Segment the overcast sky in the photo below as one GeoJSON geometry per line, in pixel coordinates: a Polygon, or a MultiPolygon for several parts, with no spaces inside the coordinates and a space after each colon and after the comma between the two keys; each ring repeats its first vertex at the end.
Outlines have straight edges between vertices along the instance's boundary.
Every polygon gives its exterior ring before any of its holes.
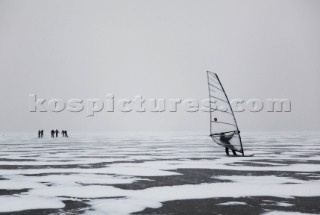
{"type": "Polygon", "coordinates": [[[109,113],[103,111],[87,118],[85,112],[77,113],[29,112],[29,94],[34,93],[41,98],[60,98],[66,100],[73,98],[89,99],[94,98],[105,99],[108,93],[114,94],[116,98],[131,98],[138,95],[148,98],[188,98],[203,99],[208,97],[206,70],[210,70],[218,74],[230,99],[239,98],[247,99],[256,98],[263,100],[270,98],[286,98],[291,100],[292,109],[291,113],[272,113],[264,111],[258,113],[244,112],[235,114],[241,131],[297,131],[320,130],[320,102],[319,98],[320,86],[320,0],[285,0],[215,1],[163,0],[159,1],[141,0],[88,1],[76,0],[61,1],[7,0],[0,0],[0,111],[0,131],[30,131],[55,128],[81,132],[130,131],[196,131],[209,132],[209,114],[204,112],[188,113],[183,111],[156,113],[117,112],[109,113]]]}

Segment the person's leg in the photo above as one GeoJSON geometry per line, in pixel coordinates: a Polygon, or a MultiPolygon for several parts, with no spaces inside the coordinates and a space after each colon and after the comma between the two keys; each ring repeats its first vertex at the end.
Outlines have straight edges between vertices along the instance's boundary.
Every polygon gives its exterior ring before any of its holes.
{"type": "Polygon", "coordinates": [[[225,151],[228,156],[229,156],[229,150],[226,146],[225,148],[225,151]]]}
{"type": "Polygon", "coordinates": [[[237,151],[233,150],[232,149],[233,155],[237,156],[236,152],[237,151]]]}

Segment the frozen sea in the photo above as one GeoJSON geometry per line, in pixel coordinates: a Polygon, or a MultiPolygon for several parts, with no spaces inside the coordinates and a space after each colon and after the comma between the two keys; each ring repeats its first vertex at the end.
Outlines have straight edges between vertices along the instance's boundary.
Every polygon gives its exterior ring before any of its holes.
{"type": "Polygon", "coordinates": [[[185,215],[206,214],[247,214],[286,215],[320,214],[320,134],[314,133],[266,134],[250,133],[242,135],[246,153],[255,153],[254,157],[226,157],[223,148],[213,143],[209,136],[204,134],[120,134],[72,135],[68,138],[47,138],[40,139],[27,135],[0,135],[0,214],[30,215],[55,214],[115,215],[138,214],[181,214],[185,215]]]}

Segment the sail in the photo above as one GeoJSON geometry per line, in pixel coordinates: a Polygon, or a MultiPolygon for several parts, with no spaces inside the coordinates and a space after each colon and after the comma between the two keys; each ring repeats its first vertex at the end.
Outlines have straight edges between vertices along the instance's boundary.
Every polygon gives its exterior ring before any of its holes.
{"type": "Polygon", "coordinates": [[[222,146],[242,153],[243,155],[243,150],[240,133],[238,127],[234,114],[227,96],[223,87],[217,75],[217,74],[208,71],[207,73],[209,94],[210,110],[210,136],[212,137],[213,141],[222,146]]]}

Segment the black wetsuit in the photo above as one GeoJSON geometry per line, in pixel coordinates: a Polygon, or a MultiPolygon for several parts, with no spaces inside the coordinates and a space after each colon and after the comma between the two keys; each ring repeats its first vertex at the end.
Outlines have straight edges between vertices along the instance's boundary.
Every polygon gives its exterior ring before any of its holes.
{"type": "MultiPolygon", "coordinates": [[[[220,139],[220,141],[226,145],[230,146],[230,148],[232,147],[233,148],[230,142],[229,141],[233,138],[234,132],[232,135],[228,136],[228,137],[223,134],[221,134],[220,139]]],[[[225,147],[225,151],[228,156],[229,154],[229,147],[225,147]]],[[[233,155],[237,156],[236,151],[233,149],[230,150],[232,150],[233,154],[233,155]]]]}

